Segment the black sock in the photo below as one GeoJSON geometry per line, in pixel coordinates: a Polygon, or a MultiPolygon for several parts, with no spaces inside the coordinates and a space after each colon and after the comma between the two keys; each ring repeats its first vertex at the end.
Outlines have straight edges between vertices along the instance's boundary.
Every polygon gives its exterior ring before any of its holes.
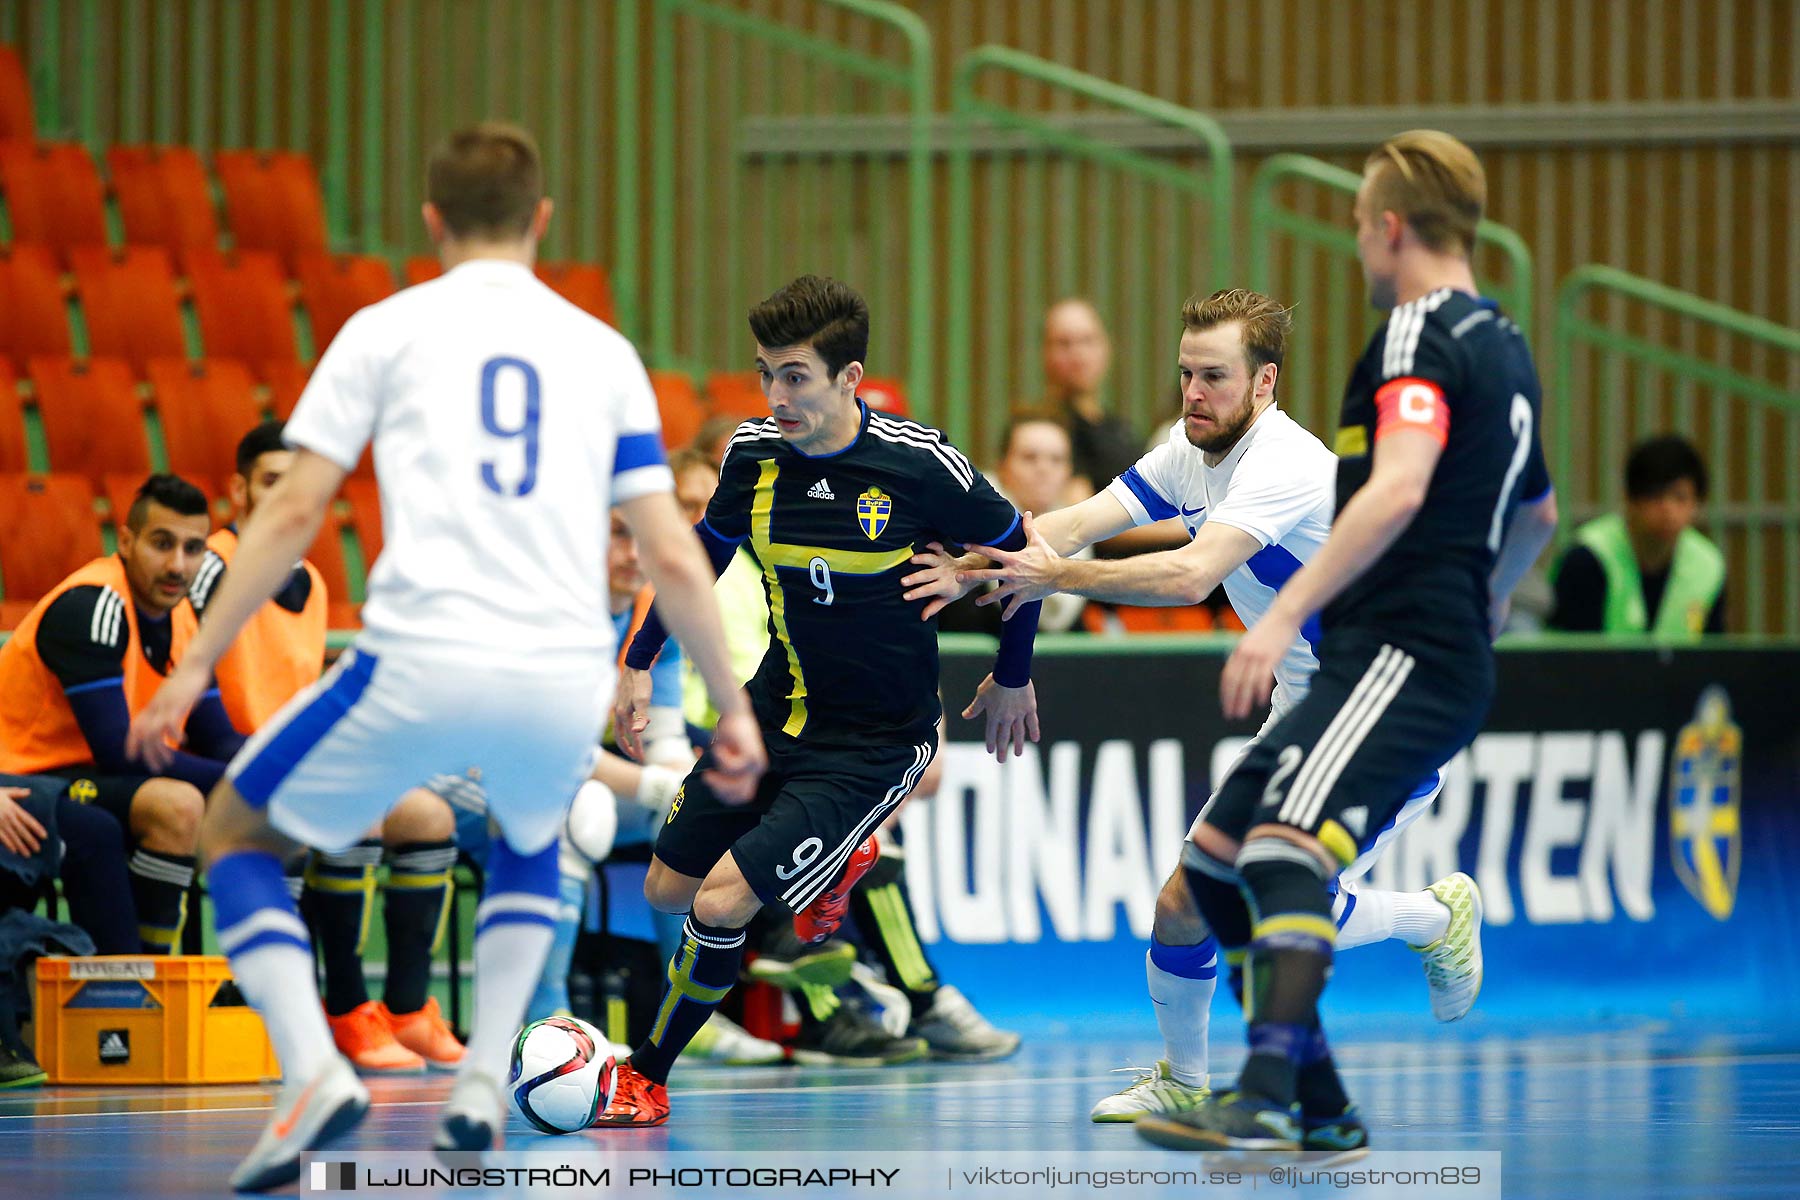
{"type": "Polygon", "coordinates": [[[666,1082],[676,1058],[728,994],[737,979],[746,941],[745,930],[707,926],[690,913],[683,930],[682,940],[668,966],[668,986],[648,1038],[630,1055],[633,1068],[660,1085],[666,1082]]]}
{"type": "Polygon", "coordinates": [[[139,941],[145,954],[170,954],[175,952],[187,914],[187,892],[193,881],[196,859],[192,856],[172,855],[138,847],[129,860],[131,891],[137,915],[139,941]]]}
{"type": "Polygon", "coordinates": [[[457,849],[453,838],[438,841],[409,843],[393,847],[388,852],[389,873],[384,898],[384,919],[388,950],[388,972],[384,994],[387,1007],[396,1014],[414,1013],[424,1006],[429,988],[431,960],[441,936],[457,849]]]}
{"type": "Polygon", "coordinates": [[[383,851],[379,839],[365,839],[346,850],[330,854],[315,852],[307,863],[301,909],[325,968],[324,1003],[329,1016],[343,1016],[369,1000],[361,957],[367,926],[369,898],[373,888],[375,866],[383,851]]]}
{"type": "Polygon", "coordinates": [[[901,859],[885,854],[873,865],[851,892],[850,909],[861,942],[878,957],[890,983],[902,989],[908,996],[914,1018],[928,1011],[940,985],[933,967],[918,937],[901,859]]]}
{"type": "Polygon", "coordinates": [[[71,921],[92,936],[98,955],[140,954],[141,944],[123,829],[108,811],[66,799],[57,800],[57,832],[65,846],[60,872],[71,921]]]}
{"type": "Polygon", "coordinates": [[[1317,1007],[1329,970],[1335,933],[1321,865],[1304,850],[1271,838],[1251,842],[1238,859],[1246,897],[1254,912],[1249,964],[1250,1012],[1250,1054],[1237,1088],[1287,1106],[1296,1101],[1298,1067],[1310,1057],[1314,1031],[1318,1024],[1317,1007]]]}
{"type": "Polygon", "coordinates": [[[1314,1026],[1310,1042],[1297,1072],[1296,1096],[1305,1116],[1317,1118],[1341,1116],[1351,1105],[1338,1075],[1322,1027],[1314,1026]]]}

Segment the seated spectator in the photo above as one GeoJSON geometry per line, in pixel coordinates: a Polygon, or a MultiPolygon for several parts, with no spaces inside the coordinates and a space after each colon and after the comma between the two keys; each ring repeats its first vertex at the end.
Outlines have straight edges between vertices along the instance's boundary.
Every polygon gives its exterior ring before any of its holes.
{"type": "Polygon", "coordinates": [[[160,775],[125,753],[130,721],[149,701],[196,631],[198,620],[187,593],[204,558],[210,525],[206,499],[197,487],[172,475],[153,475],[141,486],[118,534],[118,551],[78,568],[33,608],[0,652],[0,772],[21,775],[51,774],[67,780],[69,798],[101,807],[119,823],[131,843],[130,886],[144,952],[172,953],[186,919],[203,796],[210,792],[245,739],[232,727],[215,688],[205,693],[186,721],[186,743],[160,775]]]}
{"type": "Polygon", "coordinates": [[[1666,640],[1689,640],[1724,631],[1725,572],[1723,555],[1714,543],[1691,527],[1708,490],[1707,468],[1692,443],[1671,434],[1643,442],[1630,453],[1625,471],[1627,501],[1623,514],[1609,514],[1582,525],[1554,571],[1555,605],[1548,625],[1555,630],[1651,635],[1666,640]]]}
{"type": "Polygon", "coordinates": [[[1134,464],[1141,451],[1142,438],[1118,414],[1107,411],[1101,396],[1110,365],[1111,341],[1098,312],[1089,300],[1070,296],[1051,304],[1044,317],[1042,355],[1045,386],[1042,409],[1061,422],[1069,435],[1072,449],[1072,476],[1064,505],[1085,499],[1134,464]]]}
{"type": "MultiPolygon", "coordinates": [[[[1060,423],[1043,414],[1016,415],[1006,430],[1001,459],[991,479],[998,491],[1021,511],[1039,515],[1062,507],[1072,474],[1072,450],[1069,435],[1060,423]]],[[[944,610],[939,616],[939,628],[946,632],[980,632],[999,636],[1002,617],[999,605],[976,606],[974,592],[944,610]]],[[[1038,628],[1040,633],[1057,633],[1079,629],[1082,611],[1087,602],[1081,597],[1057,592],[1044,600],[1038,628]]],[[[1093,549],[1086,547],[1072,557],[1091,558],[1093,549]]]]}

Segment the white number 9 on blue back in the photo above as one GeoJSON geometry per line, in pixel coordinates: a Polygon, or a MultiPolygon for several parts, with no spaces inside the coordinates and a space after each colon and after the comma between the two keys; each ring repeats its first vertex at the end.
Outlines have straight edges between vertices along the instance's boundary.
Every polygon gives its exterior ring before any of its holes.
{"type": "Polygon", "coordinates": [[[483,363],[480,390],[482,424],[487,433],[495,438],[522,440],[523,464],[515,484],[502,483],[495,459],[484,459],[481,465],[481,479],[487,488],[502,496],[519,497],[529,494],[535,486],[539,453],[539,427],[541,392],[539,375],[531,364],[521,359],[501,356],[483,363]],[[497,394],[501,373],[508,370],[517,372],[523,387],[522,406],[507,406],[519,415],[518,423],[510,426],[501,424],[497,394]]]}

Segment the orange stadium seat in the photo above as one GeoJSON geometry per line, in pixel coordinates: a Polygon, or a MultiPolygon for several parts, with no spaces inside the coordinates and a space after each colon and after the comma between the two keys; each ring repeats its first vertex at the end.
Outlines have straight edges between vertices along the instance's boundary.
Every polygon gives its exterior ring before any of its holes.
{"type": "Polygon", "coordinates": [[[197,151],[185,146],[134,145],[110,147],[105,157],[128,243],[158,245],[173,252],[188,246],[215,248],[219,240],[219,228],[209,179],[197,151]]]}
{"type": "Polygon", "coordinates": [[[18,392],[17,377],[9,362],[0,357],[0,472],[16,473],[27,471],[29,458],[21,397],[18,392]]]}
{"type": "Polygon", "coordinates": [[[129,365],[120,359],[100,358],[82,361],[65,358],[33,357],[27,369],[34,386],[52,470],[63,473],[81,473],[98,485],[109,472],[147,475],[151,466],[141,400],[129,365]]]}
{"type": "Polygon", "coordinates": [[[571,303],[610,325],[617,323],[614,301],[606,271],[598,265],[574,262],[538,262],[535,268],[537,277],[571,303]]]}
{"type": "Polygon", "coordinates": [[[34,139],[36,135],[32,95],[28,77],[16,47],[0,43],[0,139],[34,139]]]}
{"type": "Polygon", "coordinates": [[[383,547],[383,533],[378,484],[373,479],[351,478],[343,486],[342,497],[350,504],[350,523],[361,547],[366,572],[371,570],[383,547]]]}
{"type": "Polygon", "coordinates": [[[663,442],[671,449],[682,447],[690,443],[707,416],[692,379],[685,371],[651,370],[649,374],[656,397],[662,426],[663,442]]]}
{"type": "Polygon", "coordinates": [[[285,422],[292,413],[311,375],[311,368],[305,364],[292,360],[274,360],[261,365],[260,377],[266,382],[270,392],[269,408],[274,418],[285,422]]]}
{"type": "Polygon", "coordinates": [[[291,304],[279,260],[269,251],[240,251],[228,256],[212,249],[190,248],[183,252],[183,266],[189,278],[206,357],[234,357],[259,365],[270,360],[293,360],[298,358],[291,304]]]}
{"type": "Polygon", "coordinates": [[[715,371],[707,377],[705,389],[709,402],[709,410],[712,415],[749,419],[763,418],[769,415],[767,400],[763,394],[758,376],[752,371],[715,371]]]}
{"type": "Polygon", "coordinates": [[[435,256],[412,256],[405,260],[403,271],[406,286],[415,286],[439,277],[443,274],[441,263],[435,256]]]}
{"type": "Polygon", "coordinates": [[[0,144],[0,192],[4,193],[14,241],[49,245],[64,262],[69,249],[82,245],[106,245],[108,240],[103,191],[99,174],[85,147],[78,143],[37,143],[15,140],[0,144]]]}
{"type": "Polygon", "coordinates": [[[304,254],[299,257],[296,270],[302,302],[310,317],[315,351],[321,354],[344,324],[357,310],[391,296],[397,290],[387,261],[375,256],[351,255],[304,254]]]}
{"type": "Polygon", "coordinates": [[[115,251],[102,247],[78,247],[71,254],[77,290],[92,354],[125,358],[141,375],[152,357],[185,357],[187,345],[169,252],[159,246],[137,246],[115,251]]]}
{"type": "Polygon", "coordinates": [[[0,474],[0,510],[8,514],[7,536],[0,538],[0,588],[4,588],[4,600],[0,602],[0,628],[13,629],[35,602],[80,566],[104,552],[90,482],[78,475],[0,474]]]}
{"type": "Polygon", "coordinates": [[[883,377],[865,377],[859,389],[859,395],[872,409],[900,416],[907,416],[909,412],[902,383],[899,379],[883,377]]]}
{"type": "Polygon", "coordinates": [[[21,368],[32,355],[67,355],[71,353],[70,332],[59,269],[50,251],[43,246],[16,244],[9,250],[0,252],[0,354],[8,355],[21,368]]]}
{"type": "Polygon", "coordinates": [[[149,365],[149,377],[161,422],[170,470],[192,480],[210,482],[230,476],[235,469],[235,448],[243,436],[262,421],[263,413],[249,369],[235,360],[204,360],[192,363],[180,358],[153,360],[149,365]]]}
{"type": "Polygon", "coordinates": [[[295,268],[301,255],[327,251],[323,197],[315,168],[309,156],[291,151],[271,152],[239,150],[217,152],[214,161],[224,193],[226,216],[237,248],[268,250],[279,254],[289,269],[295,268]]]}

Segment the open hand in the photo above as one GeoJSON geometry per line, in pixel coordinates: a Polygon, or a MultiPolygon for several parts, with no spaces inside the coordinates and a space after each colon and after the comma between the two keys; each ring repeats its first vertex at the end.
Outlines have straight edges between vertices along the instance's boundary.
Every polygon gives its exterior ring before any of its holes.
{"type": "Polygon", "coordinates": [[[972,585],[960,582],[960,573],[981,566],[985,561],[981,556],[971,554],[959,559],[952,557],[941,543],[931,541],[925,551],[914,554],[909,562],[926,568],[902,578],[901,585],[907,589],[903,597],[909,601],[924,599],[929,600],[921,614],[921,620],[929,620],[972,590],[972,585]]]}
{"type": "Polygon", "coordinates": [[[1038,742],[1040,733],[1034,687],[1030,681],[1020,688],[1009,688],[998,685],[990,673],[980,684],[975,697],[961,715],[967,720],[986,714],[985,748],[1001,762],[1006,762],[1009,747],[1013,754],[1022,756],[1026,740],[1038,742]]]}

